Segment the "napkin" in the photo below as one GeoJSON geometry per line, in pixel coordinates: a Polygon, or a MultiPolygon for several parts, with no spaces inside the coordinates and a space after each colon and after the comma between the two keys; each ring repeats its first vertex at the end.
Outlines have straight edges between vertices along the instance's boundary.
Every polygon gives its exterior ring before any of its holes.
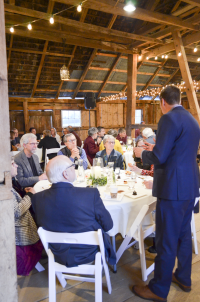
{"type": "Polygon", "coordinates": [[[133,195],[132,192],[130,193],[125,193],[124,195],[130,198],[135,199],[136,199],[147,196],[147,194],[141,194],[133,195]]]}
{"type": "Polygon", "coordinates": [[[124,193],[117,194],[117,198],[111,198],[111,196],[109,192],[104,192],[103,195],[103,200],[112,201],[121,201],[124,195],[124,193]]]}

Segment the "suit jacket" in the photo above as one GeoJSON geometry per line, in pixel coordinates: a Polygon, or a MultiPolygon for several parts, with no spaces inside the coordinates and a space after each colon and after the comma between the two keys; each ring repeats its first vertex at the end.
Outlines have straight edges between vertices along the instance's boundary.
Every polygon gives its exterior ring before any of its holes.
{"type": "Polygon", "coordinates": [[[192,115],[181,106],[179,106],[174,108],[169,112],[161,117],[158,126],[156,144],[152,152],[150,151],[143,151],[142,156],[143,163],[154,164],[153,196],[164,199],[173,200],[188,200],[199,196],[198,172],[196,161],[197,150],[199,145],[200,133],[199,125],[192,115]]]}
{"type": "Polygon", "coordinates": [[[96,154],[99,150],[99,145],[94,143],[96,142],[94,140],[91,136],[89,136],[85,139],[83,149],[85,150],[87,157],[91,165],[93,165],[93,159],[94,159],[96,154]]]}
{"type": "MultiPolygon", "coordinates": [[[[97,189],[93,188],[88,188],[74,187],[73,184],[60,182],[60,183],[53,184],[51,188],[35,194],[32,197],[32,205],[36,215],[36,221],[38,226],[42,226],[46,230],[54,232],[61,232],[78,233],[91,231],[95,231],[101,229],[103,234],[105,247],[107,256],[111,264],[114,264],[116,260],[114,251],[113,251],[109,236],[105,233],[113,227],[112,219],[109,213],[105,208],[97,189]]],[[[55,260],[61,264],[70,267],[88,263],[95,259],[95,255],[98,250],[97,246],[65,244],[50,244],[49,246],[55,256],[55,260]]]]}
{"type": "MultiPolygon", "coordinates": [[[[45,155],[46,149],[59,148],[60,148],[60,146],[56,139],[56,138],[46,136],[39,142],[38,147],[39,148],[43,148],[42,153],[43,151],[42,159],[45,160],[45,155]]],[[[51,159],[57,155],[57,153],[53,153],[48,155],[49,159],[51,159]]]]}
{"type": "Polygon", "coordinates": [[[38,156],[34,154],[32,155],[38,174],[38,176],[33,176],[32,170],[28,160],[23,150],[21,152],[17,154],[14,158],[15,161],[18,166],[17,171],[17,175],[16,177],[19,183],[22,187],[32,187],[36,183],[39,181],[39,175],[43,174],[43,172],[40,166],[38,156]]]}
{"type": "Polygon", "coordinates": [[[114,171],[116,167],[118,167],[122,170],[124,170],[123,159],[122,154],[119,152],[113,149],[111,153],[107,159],[106,161],[106,150],[104,149],[103,151],[99,151],[96,155],[95,157],[97,158],[99,157],[103,158],[103,161],[104,167],[107,166],[108,162],[114,162],[114,171]]]}

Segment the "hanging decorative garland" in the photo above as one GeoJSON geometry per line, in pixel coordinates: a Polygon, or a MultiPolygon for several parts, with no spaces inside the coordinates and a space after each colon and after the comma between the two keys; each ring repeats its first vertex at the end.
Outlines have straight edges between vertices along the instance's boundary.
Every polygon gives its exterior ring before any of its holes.
{"type": "MultiPolygon", "coordinates": [[[[157,88],[149,89],[148,89],[141,91],[136,91],[136,98],[140,98],[142,97],[149,96],[154,98],[160,95],[161,91],[166,87],[171,85],[167,85],[165,86],[157,88]]],[[[100,97],[100,100],[104,102],[118,100],[122,98],[126,98],[127,97],[127,93],[125,92],[121,92],[117,94],[104,97],[100,97]]],[[[174,85],[176,86],[181,90],[181,93],[185,92],[186,89],[185,82],[181,82],[181,84],[174,85]]],[[[200,82],[199,80],[198,82],[194,80],[193,81],[194,90],[197,92],[199,90],[200,82]]],[[[173,85],[175,84],[171,84],[173,85]]]]}

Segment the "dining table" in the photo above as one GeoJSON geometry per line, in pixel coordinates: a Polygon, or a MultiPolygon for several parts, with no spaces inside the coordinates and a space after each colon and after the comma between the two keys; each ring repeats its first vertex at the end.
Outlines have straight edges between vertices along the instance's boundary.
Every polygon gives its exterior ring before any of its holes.
{"type": "MultiPolygon", "coordinates": [[[[114,250],[116,251],[115,241],[115,237],[117,234],[121,234],[123,238],[125,237],[137,216],[143,205],[147,205],[151,203],[157,199],[152,196],[152,190],[146,189],[143,184],[144,180],[152,180],[153,178],[149,176],[135,175],[136,182],[135,183],[134,188],[130,189],[129,181],[132,176],[134,172],[120,170],[120,180],[117,174],[116,177],[116,183],[113,185],[117,186],[118,190],[117,198],[111,198],[110,189],[109,185],[101,186],[97,186],[102,200],[106,208],[109,212],[112,218],[113,222],[113,228],[107,232],[112,238],[112,242],[114,250]],[[136,191],[137,195],[133,195],[133,190],[136,191]]],[[[35,191],[38,192],[48,189],[52,186],[48,180],[43,180],[36,183],[34,187],[35,191]]],[[[73,184],[74,186],[79,187],[87,187],[88,183],[88,180],[90,176],[91,170],[85,170],[85,177],[84,181],[79,181],[79,176],[73,184]]],[[[147,219],[146,224],[150,224],[152,219],[152,214],[147,219]]],[[[114,273],[116,270],[116,265],[114,268],[114,273]]]]}

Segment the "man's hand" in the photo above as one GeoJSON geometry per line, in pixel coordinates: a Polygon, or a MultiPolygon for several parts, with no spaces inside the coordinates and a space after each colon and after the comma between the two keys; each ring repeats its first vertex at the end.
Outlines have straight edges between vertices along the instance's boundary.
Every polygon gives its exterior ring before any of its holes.
{"type": "Polygon", "coordinates": [[[155,145],[144,141],[145,146],[144,147],[145,150],[149,151],[153,151],[153,149],[155,145]]]}
{"type": "Polygon", "coordinates": [[[44,173],[39,176],[39,180],[47,180],[48,179],[45,173],[44,173]]]}
{"type": "Polygon", "coordinates": [[[37,192],[33,189],[35,188],[29,187],[28,187],[24,189],[26,193],[31,192],[33,194],[35,194],[37,192]]]}
{"type": "Polygon", "coordinates": [[[152,189],[153,185],[153,181],[151,180],[146,181],[146,180],[142,183],[145,185],[146,189],[152,189]]]}
{"type": "Polygon", "coordinates": [[[79,151],[77,147],[76,147],[72,149],[71,152],[71,157],[73,158],[77,157],[79,159],[80,158],[79,151]]]}
{"type": "Polygon", "coordinates": [[[100,144],[102,140],[102,138],[101,137],[97,137],[97,144],[100,144]]]}
{"type": "Polygon", "coordinates": [[[136,157],[141,158],[142,151],[144,150],[144,149],[140,147],[137,147],[133,148],[133,150],[134,152],[136,157]]]}

